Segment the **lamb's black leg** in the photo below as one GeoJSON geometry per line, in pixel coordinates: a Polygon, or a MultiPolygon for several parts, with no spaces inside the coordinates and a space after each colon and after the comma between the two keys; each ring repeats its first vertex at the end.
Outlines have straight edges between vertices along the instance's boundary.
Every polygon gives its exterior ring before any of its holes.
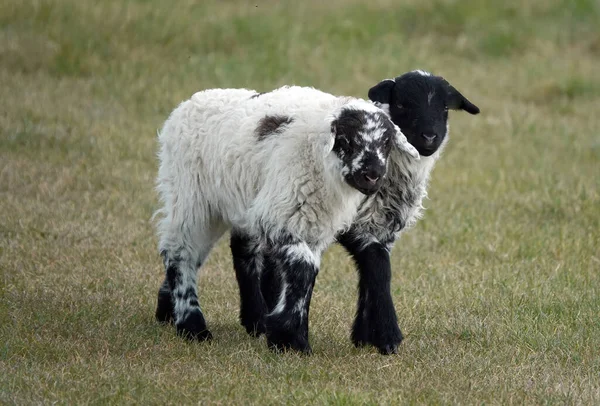
{"type": "Polygon", "coordinates": [[[264,317],[267,313],[267,307],[261,291],[262,254],[259,249],[256,239],[240,230],[233,230],[231,234],[230,244],[237,281],[239,286],[240,298],[240,321],[250,335],[257,336],[265,332],[264,317]]]}
{"type": "Polygon", "coordinates": [[[274,306],[266,318],[266,330],[267,342],[270,348],[276,351],[290,349],[309,354],[311,350],[308,339],[308,322],[310,301],[318,269],[319,260],[306,243],[298,241],[276,242],[269,253],[268,269],[265,269],[265,273],[271,276],[268,285],[271,289],[278,288],[279,292],[274,297],[274,306]]]}
{"type": "Polygon", "coordinates": [[[162,323],[173,323],[173,319],[174,305],[170,288],[169,283],[167,279],[165,279],[159,290],[158,295],[158,301],[155,316],[157,320],[162,323]]]}
{"type": "Polygon", "coordinates": [[[390,290],[391,270],[389,251],[384,244],[371,238],[364,237],[348,232],[338,236],[338,240],[353,257],[358,269],[359,279],[359,294],[357,310],[351,336],[353,343],[357,346],[368,344],[375,346],[383,354],[397,353],[397,348],[403,338],[399,328],[390,290]]]}
{"type": "Polygon", "coordinates": [[[272,258],[268,253],[268,251],[265,251],[263,257],[263,271],[261,275],[261,291],[267,307],[267,313],[272,311],[275,307],[279,298],[282,284],[281,273],[276,271],[277,267],[272,258]]]}

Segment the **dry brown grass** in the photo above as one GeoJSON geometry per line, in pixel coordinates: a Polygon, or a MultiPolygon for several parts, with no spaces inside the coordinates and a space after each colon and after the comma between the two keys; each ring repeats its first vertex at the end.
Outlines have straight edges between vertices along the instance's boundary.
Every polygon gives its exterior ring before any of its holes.
{"type": "Polygon", "coordinates": [[[117,1],[93,2],[30,0],[9,0],[0,4],[0,381],[0,402],[9,404],[68,403],[348,404],[379,403],[600,403],[600,275],[600,144],[599,7],[594,0],[506,2],[465,1],[407,2],[309,1],[292,3],[202,2],[117,1]],[[483,109],[477,118],[453,112],[451,142],[433,175],[426,217],[398,243],[393,256],[393,293],[405,339],[398,356],[382,357],[371,349],[355,350],[348,339],[354,308],[356,279],[352,265],[340,247],[332,247],[325,255],[311,310],[312,357],[271,354],[262,339],[252,340],[237,323],[237,289],[226,240],[217,247],[201,275],[201,301],[216,340],[210,344],[187,344],[152,319],[162,271],[150,218],[157,205],[154,191],[156,131],[173,107],[196,90],[208,87],[248,87],[264,90],[286,83],[312,85],[338,94],[363,95],[377,80],[420,67],[444,76],[483,109]]]}

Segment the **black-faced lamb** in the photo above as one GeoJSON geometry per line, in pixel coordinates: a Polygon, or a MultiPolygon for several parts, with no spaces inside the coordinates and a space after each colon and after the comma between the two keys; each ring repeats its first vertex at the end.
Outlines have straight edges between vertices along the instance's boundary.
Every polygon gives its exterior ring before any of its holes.
{"type": "MultiPolygon", "coordinates": [[[[357,309],[351,335],[352,341],[356,346],[373,345],[383,354],[395,353],[403,337],[399,328],[390,290],[391,271],[390,252],[402,231],[414,225],[422,213],[422,201],[427,194],[427,186],[431,170],[448,140],[448,110],[463,110],[473,114],[479,113],[479,109],[443,78],[423,71],[412,71],[394,79],[384,80],[369,90],[368,97],[386,112],[420,154],[421,158],[416,160],[397,148],[392,151],[388,161],[388,171],[379,190],[362,202],[358,214],[350,228],[339,233],[335,238],[351,255],[357,265],[359,276],[357,309]]],[[[265,261],[252,240],[243,235],[233,234],[231,238],[231,247],[241,297],[240,321],[249,333],[257,335],[265,331],[263,315],[268,313],[273,305],[273,298],[280,289],[280,284],[267,280],[260,280],[248,265],[258,257],[265,261]]]]}
{"type": "MultiPolygon", "coordinates": [[[[197,270],[201,267],[215,242],[231,227],[233,236],[242,236],[253,244],[257,254],[243,265],[255,282],[261,278],[261,254],[269,257],[269,279],[279,287],[270,310],[260,315],[266,329],[268,346],[278,349],[289,348],[310,353],[308,338],[308,313],[311,295],[322,252],[340,230],[350,225],[364,196],[374,194],[384,181],[388,156],[393,146],[418,159],[418,154],[384,112],[371,103],[360,99],[336,97],[311,88],[284,87],[262,95],[247,89],[213,89],[197,93],[177,107],[168,118],[159,134],[160,160],[157,186],[163,206],[158,212],[162,217],[158,225],[159,247],[164,262],[166,277],[158,293],[157,319],[164,322],[174,321],[178,333],[192,339],[203,340],[212,338],[197,299],[197,270]]],[[[250,296],[262,295],[258,290],[245,290],[250,296]]],[[[239,266],[240,257],[234,259],[239,266]]]]}

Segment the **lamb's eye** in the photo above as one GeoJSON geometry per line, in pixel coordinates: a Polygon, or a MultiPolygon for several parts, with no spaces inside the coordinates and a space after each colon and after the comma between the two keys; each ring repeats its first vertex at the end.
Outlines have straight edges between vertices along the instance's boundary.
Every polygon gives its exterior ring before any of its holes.
{"type": "Polygon", "coordinates": [[[402,104],[398,103],[397,106],[398,109],[403,109],[404,107],[402,104]]]}
{"type": "Polygon", "coordinates": [[[338,139],[339,139],[340,145],[342,148],[348,150],[352,148],[352,138],[345,135],[341,135],[338,139]]]}

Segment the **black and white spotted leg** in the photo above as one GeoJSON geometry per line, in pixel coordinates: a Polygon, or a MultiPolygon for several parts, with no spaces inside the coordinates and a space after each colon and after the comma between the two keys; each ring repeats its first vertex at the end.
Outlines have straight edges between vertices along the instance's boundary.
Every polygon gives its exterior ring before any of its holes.
{"type": "Polygon", "coordinates": [[[197,290],[197,270],[199,263],[187,253],[177,252],[165,252],[166,279],[159,290],[158,303],[156,314],[158,321],[169,321],[168,314],[170,309],[172,317],[179,335],[192,340],[204,341],[212,338],[212,334],[208,330],[204,316],[199,306],[197,290]],[[167,299],[167,288],[170,294],[170,303],[167,299]]]}
{"type": "Polygon", "coordinates": [[[213,245],[225,231],[224,225],[217,224],[210,227],[199,228],[186,226],[174,227],[173,235],[162,236],[161,251],[165,268],[165,280],[159,290],[156,317],[161,322],[174,322],[178,334],[188,339],[202,341],[210,339],[212,335],[208,329],[198,301],[197,280],[198,270],[206,259],[213,245]],[[187,232],[181,233],[181,229],[187,232]]]}
{"type": "Polygon", "coordinates": [[[236,276],[239,288],[240,298],[240,322],[245,328],[248,334],[257,337],[265,332],[264,316],[269,312],[261,291],[261,276],[263,264],[263,257],[258,239],[253,237],[241,230],[234,229],[231,233],[230,244],[236,276]]]}
{"type": "Polygon", "coordinates": [[[279,290],[274,306],[265,319],[267,342],[270,348],[274,350],[284,350],[291,349],[307,354],[312,352],[308,339],[308,322],[310,302],[319,264],[319,258],[304,241],[276,241],[269,251],[269,260],[264,271],[270,279],[270,287],[277,286],[279,290]]]}
{"type": "Polygon", "coordinates": [[[352,256],[358,268],[359,280],[358,288],[359,294],[357,310],[351,336],[353,342],[356,346],[373,345],[383,354],[397,353],[397,349],[403,338],[402,334],[399,328],[390,289],[391,275],[391,268],[389,251],[386,245],[374,239],[370,236],[354,235],[351,231],[338,236],[338,240],[352,256]]]}

